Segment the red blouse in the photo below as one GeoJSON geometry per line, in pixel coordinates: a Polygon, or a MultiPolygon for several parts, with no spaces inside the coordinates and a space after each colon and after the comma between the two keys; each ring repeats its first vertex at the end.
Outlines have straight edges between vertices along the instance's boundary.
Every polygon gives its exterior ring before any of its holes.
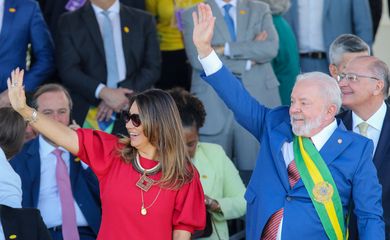
{"type": "MultiPolygon", "coordinates": [[[[100,184],[100,194],[102,205],[102,221],[98,237],[98,239],[104,240],[113,239],[117,240],[142,239],[155,240],[159,239],[163,240],[172,239],[173,230],[185,230],[192,233],[195,230],[203,229],[205,225],[205,208],[203,190],[199,179],[199,175],[195,169],[194,179],[178,190],[161,189],[159,194],[160,187],[154,185],[148,191],[143,193],[144,201],[144,205],[147,209],[147,213],[145,216],[141,215],[141,189],[135,185],[142,175],[136,171],[131,164],[127,164],[123,162],[117,152],[118,142],[118,138],[112,135],[103,132],[86,129],[77,130],[79,142],[79,150],[78,157],[88,164],[97,176],[100,184]],[[150,205],[155,200],[154,205],[150,205]]],[[[155,161],[149,160],[144,158],[140,158],[141,165],[145,168],[151,168],[156,165],[155,161]]],[[[161,179],[161,172],[149,177],[155,180],[161,179]]]]}

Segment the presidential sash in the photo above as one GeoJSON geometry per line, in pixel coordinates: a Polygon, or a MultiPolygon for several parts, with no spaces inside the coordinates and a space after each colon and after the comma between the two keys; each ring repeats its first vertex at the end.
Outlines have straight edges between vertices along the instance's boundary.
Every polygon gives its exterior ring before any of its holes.
{"type": "Polygon", "coordinates": [[[300,137],[295,136],[293,143],[294,153],[297,168],[299,172],[305,187],[308,192],[327,235],[331,240],[335,239],[339,240],[346,239],[346,235],[344,223],[343,210],[340,197],[332,176],[326,164],[320,154],[312,143],[308,138],[300,137]]]}

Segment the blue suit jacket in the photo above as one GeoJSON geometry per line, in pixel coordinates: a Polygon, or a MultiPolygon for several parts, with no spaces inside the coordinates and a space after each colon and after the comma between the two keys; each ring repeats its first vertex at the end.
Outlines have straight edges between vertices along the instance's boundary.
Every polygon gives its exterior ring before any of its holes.
{"type": "MultiPolygon", "coordinates": [[[[322,13],[323,21],[322,26],[325,48],[328,51],[331,42],[341,34],[350,33],[358,36],[371,46],[373,42],[373,31],[372,22],[369,4],[367,0],[345,0],[341,1],[335,0],[324,0],[323,15],[322,13]]],[[[299,42],[298,34],[299,24],[297,0],[292,0],[290,9],[284,16],[291,26],[297,37],[297,41],[299,42]]]]}
{"type": "MultiPolygon", "coordinates": [[[[93,231],[97,234],[100,226],[101,218],[101,211],[98,184],[97,178],[93,173],[90,168],[84,170],[79,161],[75,161],[74,156],[71,156],[70,163],[70,178],[73,195],[77,203],[93,231]]],[[[37,208],[39,199],[40,174],[41,164],[39,152],[39,138],[37,137],[24,145],[22,151],[13,158],[10,162],[15,171],[20,175],[22,182],[23,199],[22,200],[22,207],[30,207],[37,208]]]]}
{"type": "Polygon", "coordinates": [[[54,70],[54,49],[53,42],[44,20],[37,1],[33,0],[5,0],[2,27],[0,34],[0,93],[7,89],[6,81],[12,70],[18,67],[26,69],[26,55],[28,43],[31,43],[33,56],[32,63],[30,70],[25,73],[25,78],[24,83],[27,91],[32,91],[44,81],[54,70]]]}
{"type": "MultiPolygon", "coordinates": [[[[373,161],[377,169],[378,175],[379,180],[382,185],[382,201],[384,213],[385,229],[386,235],[386,239],[390,239],[390,177],[389,173],[390,169],[390,108],[389,104],[386,104],[387,108],[386,113],[377,147],[374,154],[373,161]]],[[[352,130],[352,126],[353,122],[352,117],[352,111],[345,111],[338,116],[344,123],[348,130],[352,130]]],[[[354,239],[357,234],[357,230],[355,222],[352,222],[351,229],[351,239],[354,239]]]]}
{"type": "MultiPolygon", "coordinates": [[[[248,239],[259,239],[264,227],[271,215],[279,209],[284,207],[284,215],[282,233],[282,239],[328,239],[306,189],[300,179],[292,190],[289,184],[286,166],[281,150],[283,143],[292,141],[293,135],[291,128],[288,107],[280,107],[272,110],[265,107],[252,98],[237,79],[224,67],[208,77],[202,76],[215,90],[233,112],[238,122],[256,137],[260,142],[261,146],[256,165],[245,195],[247,203],[246,235],[248,239]]],[[[381,189],[371,157],[373,148],[372,142],[367,139],[356,134],[345,130],[344,125],[340,124],[330,138],[322,148],[320,153],[327,165],[334,179],[339,192],[345,215],[352,198],[355,204],[354,211],[358,217],[360,235],[361,239],[384,239],[384,225],[382,217],[381,194],[381,189]]]]}

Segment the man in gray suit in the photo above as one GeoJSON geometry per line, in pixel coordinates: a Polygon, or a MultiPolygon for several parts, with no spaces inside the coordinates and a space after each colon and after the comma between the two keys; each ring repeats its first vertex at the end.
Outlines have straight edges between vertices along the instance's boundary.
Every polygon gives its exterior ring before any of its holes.
{"type": "Polygon", "coordinates": [[[318,0],[314,1],[308,0],[291,0],[291,7],[288,12],[284,15],[285,19],[290,23],[297,38],[300,55],[301,72],[319,71],[328,73],[329,58],[326,53],[333,40],[341,34],[350,33],[357,35],[364,40],[367,44],[371,46],[373,42],[373,29],[371,15],[368,0],[346,0],[342,1],[334,0],[318,0]]]}
{"type": "MultiPolygon", "coordinates": [[[[278,89],[279,84],[273,71],[270,62],[277,54],[278,48],[278,37],[272,21],[271,13],[267,4],[250,0],[207,0],[206,3],[210,5],[216,17],[216,28],[213,38],[212,43],[222,61],[237,77],[241,79],[242,83],[252,96],[269,107],[274,107],[281,104],[278,89]]],[[[193,68],[191,92],[203,101],[207,114],[205,125],[200,130],[201,141],[216,143],[222,145],[227,153],[235,162],[239,170],[250,172],[254,167],[259,145],[256,139],[251,135],[235,121],[232,114],[210,86],[200,78],[202,68],[198,60],[196,50],[192,40],[193,26],[192,13],[197,8],[193,7],[184,12],[183,16],[185,45],[188,58],[193,68]]]]}

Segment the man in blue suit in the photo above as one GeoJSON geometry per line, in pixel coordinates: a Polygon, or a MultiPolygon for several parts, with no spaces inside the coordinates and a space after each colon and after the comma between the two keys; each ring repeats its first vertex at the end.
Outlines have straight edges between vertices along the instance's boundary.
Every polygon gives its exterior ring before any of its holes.
{"type": "Polygon", "coordinates": [[[248,239],[345,239],[346,233],[345,226],[350,204],[354,203],[360,237],[362,239],[384,239],[384,224],[382,216],[381,189],[372,160],[373,145],[371,141],[345,129],[344,125],[334,119],[341,105],[341,92],[336,82],[329,76],[319,72],[300,75],[293,89],[291,107],[281,107],[273,109],[266,108],[249,95],[237,78],[223,66],[210,45],[215,20],[209,7],[201,2],[198,7],[199,18],[195,13],[193,17],[195,26],[193,39],[197,49],[200,61],[205,71],[203,77],[215,90],[233,112],[237,121],[259,140],[261,147],[254,172],[252,176],[245,195],[247,203],[246,235],[248,239]],[[311,189],[307,176],[315,179],[321,176],[324,180],[317,182],[311,189]],[[315,159],[321,159],[322,166],[316,164],[315,159]],[[322,207],[329,208],[324,212],[319,211],[322,207]],[[308,163],[315,163],[310,169],[308,163]],[[302,171],[306,165],[308,171],[302,171]],[[302,166],[302,158],[305,162],[302,166]]]}
{"type": "Polygon", "coordinates": [[[318,0],[314,1],[308,0],[291,0],[291,7],[288,12],[284,15],[285,19],[289,22],[297,38],[300,55],[301,71],[303,72],[320,71],[328,74],[328,57],[326,53],[333,40],[341,34],[350,33],[358,36],[371,46],[373,43],[373,27],[369,4],[368,0],[345,0],[341,1],[335,0],[318,0]]]}
{"type": "MultiPolygon", "coordinates": [[[[22,206],[38,208],[41,212],[44,221],[53,239],[58,240],[73,240],[74,238],[69,238],[63,237],[63,228],[66,212],[73,211],[73,209],[64,209],[62,203],[63,199],[60,185],[58,182],[58,168],[59,160],[54,153],[54,150],[58,149],[62,150],[62,157],[69,173],[68,182],[70,182],[68,190],[73,200],[70,206],[74,205],[73,223],[75,223],[73,230],[77,235],[77,229],[81,239],[96,239],[100,224],[101,218],[101,214],[98,185],[96,177],[89,168],[78,159],[65,150],[60,148],[50,141],[41,135],[25,144],[21,152],[12,159],[10,163],[15,170],[21,177],[23,195],[22,206]]],[[[39,112],[48,116],[65,125],[69,125],[72,102],[69,94],[61,85],[55,84],[46,84],[39,88],[33,97],[33,105],[39,112]]]]}
{"type": "Polygon", "coordinates": [[[51,37],[41,13],[38,3],[33,0],[0,0],[0,107],[9,105],[7,86],[6,81],[12,70],[18,67],[26,69],[26,59],[28,48],[28,44],[31,44],[32,54],[31,63],[25,77],[25,88],[27,92],[34,91],[43,81],[47,79],[54,70],[54,47],[51,37]]]}
{"type": "MultiPolygon", "coordinates": [[[[365,56],[361,56],[351,60],[343,71],[339,76],[339,85],[343,95],[342,101],[344,106],[351,110],[345,111],[338,116],[344,123],[347,129],[363,135],[372,140],[374,144],[374,154],[373,161],[377,169],[379,181],[382,185],[383,192],[382,199],[384,214],[384,219],[386,226],[386,239],[390,239],[390,180],[389,176],[390,164],[390,106],[385,103],[385,99],[388,95],[390,81],[389,68],[384,62],[375,57],[365,56]]],[[[357,235],[357,229],[355,221],[351,221],[351,239],[355,239],[357,235]]]]}

